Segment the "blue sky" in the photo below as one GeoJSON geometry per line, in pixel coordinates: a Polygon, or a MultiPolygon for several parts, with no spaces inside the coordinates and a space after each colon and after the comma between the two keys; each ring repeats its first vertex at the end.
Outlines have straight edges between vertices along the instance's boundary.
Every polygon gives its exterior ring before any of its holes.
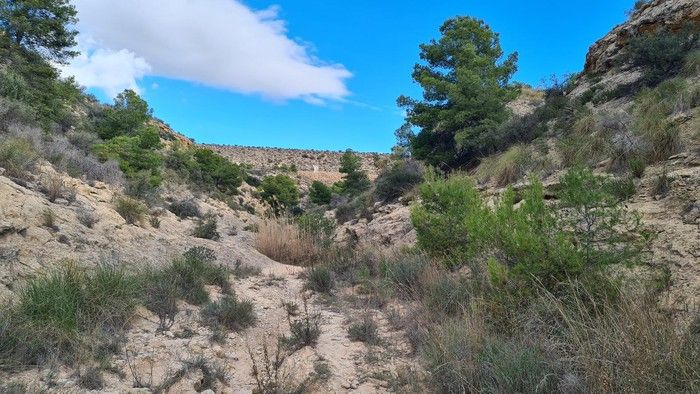
{"type": "MultiPolygon", "coordinates": [[[[633,0],[615,1],[469,1],[357,0],[353,1],[249,0],[239,5],[253,11],[268,10],[274,23],[285,21],[281,34],[306,48],[303,62],[318,65],[309,72],[319,78],[299,81],[299,73],[283,79],[284,70],[264,67],[265,59],[278,59],[273,56],[262,59],[232,76],[224,68],[234,68],[236,60],[214,52],[211,59],[223,59],[221,70],[215,65],[203,75],[180,70],[179,66],[200,55],[196,46],[164,60],[169,54],[155,50],[163,39],[150,30],[139,37],[119,36],[105,28],[97,15],[109,14],[118,19],[119,11],[105,12],[108,2],[91,14],[90,5],[77,0],[79,12],[91,37],[81,40],[109,46],[110,59],[131,59],[126,63],[110,63],[119,70],[133,70],[129,76],[154,109],[154,113],[177,130],[199,142],[211,143],[339,150],[350,148],[360,151],[389,151],[394,142],[393,131],[404,122],[395,101],[399,94],[420,95],[420,90],[411,80],[412,66],[418,59],[418,45],[438,36],[438,28],[445,19],[457,15],[469,15],[484,19],[500,36],[505,52],[519,52],[519,69],[514,79],[536,86],[552,74],[561,75],[581,70],[588,47],[612,28],[626,19],[625,11],[632,6],[633,0]],[[310,85],[310,94],[293,92],[282,85],[295,83],[298,90],[310,85]],[[250,80],[261,78],[255,86],[248,86],[245,72],[251,72],[250,80]],[[151,47],[139,44],[150,37],[153,42],[151,47]],[[254,69],[259,67],[269,74],[257,75],[254,69]],[[213,77],[219,72],[226,75],[213,77]]],[[[217,34],[216,23],[229,23],[213,18],[210,27],[225,48],[247,38],[234,31],[217,34]]],[[[76,71],[91,91],[104,100],[111,94],[99,85],[105,79],[76,71]]],[[[84,61],[94,63],[100,50],[93,47],[84,61]]],[[[252,47],[255,54],[256,39],[242,43],[252,47]]],[[[217,52],[217,43],[213,43],[207,50],[217,52]]],[[[232,0],[207,0],[214,4],[232,0]]]]}

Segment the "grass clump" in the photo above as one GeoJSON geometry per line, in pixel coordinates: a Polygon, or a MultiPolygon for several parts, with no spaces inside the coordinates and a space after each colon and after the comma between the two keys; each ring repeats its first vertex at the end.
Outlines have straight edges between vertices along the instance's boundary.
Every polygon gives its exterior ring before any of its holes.
{"type": "Polygon", "coordinates": [[[257,234],[255,245],[257,250],[261,253],[272,259],[281,263],[293,265],[306,265],[311,263],[317,258],[317,240],[325,235],[325,230],[315,226],[309,219],[308,228],[302,228],[293,220],[289,218],[279,218],[275,219],[267,219],[259,224],[257,234]]]}
{"type": "Polygon", "coordinates": [[[307,271],[307,276],[305,288],[320,293],[330,293],[333,289],[335,285],[335,281],[332,273],[330,269],[324,266],[312,266],[307,271]]]}
{"type": "Polygon", "coordinates": [[[119,268],[111,266],[99,266],[92,274],[72,263],[66,263],[61,269],[30,280],[20,292],[16,303],[6,308],[0,319],[0,368],[8,370],[19,369],[42,364],[54,357],[66,362],[70,362],[83,357],[107,335],[111,335],[125,328],[139,301],[139,282],[119,268]]]}
{"type": "Polygon", "coordinates": [[[173,325],[175,321],[175,317],[179,310],[177,303],[180,292],[178,287],[165,272],[152,271],[145,274],[144,299],[145,307],[158,316],[159,321],[158,330],[163,331],[169,330],[173,325]]]}
{"type": "Polygon", "coordinates": [[[663,82],[653,89],[646,89],[638,94],[635,101],[633,131],[643,139],[644,143],[641,150],[647,162],[655,162],[664,160],[680,150],[682,146],[682,142],[678,125],[669,117],[675,113],[682,112],[700,105],[700,89],[689,85],[684,79],[674,78],[663,82]]]}
{"type": "Polygon", "coordinates": [[[12,137],[2,137],[0,140],[0,167],[5,168],[7,176],[19,178],[24,178],[28,172],[32,169],[39,157],[31,141],[27,139],[12,137]]]}
{"type": "Polygon", "coordinates": [[[192,234],[194,237],[211,240],[217,241],[220,239],[220,235],[218,231],[217,232],[218,222],[216,216],[212,214],[207,214],[202,218],[198,219],[195,224],[192,234]]]}
{"type": "Polygon", "coordinates": [[[362,342],[369,344],[377,344],[380,340],[378,333],[378,326],[369,314],[365,314],[361,320],[350,325],[347,330],[348,336],[351,341],[362,342]]]}
{"type": "Polygon", "coordinates": [[[204,285],[217,285],[221,287],[222,291],[226,294],[232,293],[231,287],[228,278],[228,272],[224,267],[215,264],[216,257],[211,249],[200,247],[193,247],[183,254],[183,258],[174,260],[170,266],[166,268],[165,273],[172,282],[176,284],[179,290],[179,295],[188,302],[197,305],[203,304],[210,299],[204,285]]]}
{"type": "Polygon", "coordinates": [[[247,300],[239,301],[235,294],[225,295],[219,302],[211,302],[205,305],[201,311],[203,323],[211,327],[217,327],[221,326],[233,331],[241,331],[254,325],[257,320],[253,307],[253,303],[247,300]]]}
{"type": "Polygon", "coordinates": [[[119,196],[115,202],[115,209],[125,220],[128,224],[137,225],[142,225],[148,212],[148,208],[145,204],[138,200],[127,196],[119,196]]]}

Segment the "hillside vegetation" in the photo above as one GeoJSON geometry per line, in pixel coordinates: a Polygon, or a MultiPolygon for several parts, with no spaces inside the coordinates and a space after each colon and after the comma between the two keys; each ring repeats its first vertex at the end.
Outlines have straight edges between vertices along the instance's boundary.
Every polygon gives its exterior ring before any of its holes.
{"type": "Polygon", "coordinates": [[[264,394],[314,392],[700,392],[700,264],[700,6],[689,0],[637,2],[627,21],[591,47],[585,70],[536,89],[512,81],[518,54],[503,54],[497,33],[479,19],[458,16],[443,23],[438,38],[419,47],[420,60],[411,75],[424,91],[421,98],[399,97],[407,115],[391,155],[284,150],[274,157],[265,149],[199,145],[170,129],[135,91],[125,90],[110,104],[99,103],[72,80],[61,77],[54,65],[74,57],[76,9],[66,0],[0,2],[0,296],[0,392],[252,392],[264,394]]]}

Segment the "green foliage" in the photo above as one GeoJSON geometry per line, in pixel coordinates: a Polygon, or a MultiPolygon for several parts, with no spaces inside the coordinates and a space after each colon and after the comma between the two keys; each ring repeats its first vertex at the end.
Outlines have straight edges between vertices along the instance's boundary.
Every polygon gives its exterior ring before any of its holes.
{"type": "Polygon", "coordinates": [[[47,60],[64,63],[78,53],[72,49],[76,44],[75,38],[78,32],[72,28],[77,24],[77,11],[69,0],[14,0],[0,2],[0,26],[3,30],[5,36],[16,46],[33,52],[43,57],[47,60]]]}
{"type": "Polygon", "coordinates": [[[340,193],[351,195],[356,195],[370,188],[371,184],[366,171],[362,170],[362,158],[350,150],[348,150],[341,156],[339,172],[344,173],[343,180],[335,185],[334,186],[338,188],[340,193]]]}
{"type": "Polygon", "coordinates": [[[407,123],[420,128],[420,133],[411,140],[411,151],[416,158],[436,167],[445,168],[455,168],[474,161],[477,157],[493,149],[492,136],[503,122],[507,120],[508,114],[505,104],[516,97],[518,89],[508,83],[516,68],[517,54],[511,54],[504,59],[498,36],[483,21],[469,17],[458,17],[447,20],[441,27],[441,38],[420,46],[420,58],[426,63],[414,65],[413,78],[424,89],[424,100],[420,101],[403,96],[399,97],[398,104],[408,110],[407,123]]]}
{"type": "Polygon", "coordinates": [[[220,239],[220,235],[217,230],[218,222],[216,216],[212,214],[207,214],[202,218],[198,218],[196,222],[193,230],[192,235],[199,238],[207,239],[217,241],[220,239]]]}
{"type": "Polygon", "coordinates": [[[291,208],[299,203],[299,192],[295,181],[287,175],[279,174],[281,175],[269,176],[264,178],[259,188],[261,192],[261,196],[263,200],[270,204],[277,213],[281,213],[286,208],[291,208]]]}
{"type": "Polygon", "coordinates": [[[622,60],[630,62],[633,66],[641,68],[644,74],[643,81],[647,86],[653,86],[675,74],[681,70],[686,56],[692,49],[698,49],[700,29],[695,25],[689,23],[681,29],[673,32],[663,28],[657,31],[647,34],[642,34],[631,38],[623,53],[622,60]]]}
{"type": "Polygon", "coordinates": [[[168,155],[165,160],[166,167],[173,169],[183,178],[187,179],[191,182],[199,187],[209,191],[217,191],[230,195],[237,193],[237,189],[242,183],[245,174],[243,169],[239,166],[209,149],[203,148],[182,148],[176,145],[168,155]]]}
{"type": "Polygon", "coordinates": [[[297,218],[297,223],[300,233],[304,236],[308,236],[313,239],[314,244],[320,247],[329,247],[332,243],[332,239],[336,226],[334,221],[325,217],[322,213],[305,213],[297,218]]]}
{"type": "Polygon", "coordinates": [[[378,332],[378,325],[372,318],[370,314],[365,314],[361,320],[350,325],[347,330],[350,341],[363,342],[369,344],[377,344],[380,340],[378,332]]]}
{"type": "Polygon", "coordinates": [[[178,310],[177,300],[180,294],[179,288],[176,283],[171,280],[166,271],[157,271],[151,270],[144,274],[143,292],[144,304],[146,308],[155,314],[159,320],[158,331],[164,331],[170,329],[174,323],[178,310]]]}
{"type": "Polygon", "coordinates": [[[201,213],[199,207],[195,201],[191,200],[184,200],[180,201],[175,201],[169,205],[168,209],[177,216],[182,219],[194,217],[200,217],[201,213]]]}
{"type": "Polygon", "coordinates": [[[326,266],[314,266],[307,270],[307,280],[305,286],[306,289],[321,293],[328,293],[335,287],[335,282],[331,271],[326,266]]]}
{"type": "Polygon", "coordinates": [[[472,322],[458,320],[449,322],[432,330],[423,351],[431,376],[431,381],[440,392],[490,392],[499,393],[556,392],[555,378],[556,374],[549,366],[543,350],[523,342],[508,340],[486,335],[481,327],[472,322]]]}
{"type": "Polygon", "coordinates": [[[127,177],[133,179],[139,177],[141,173],[145,174],[148,184],[154,187],[159,185],[162,181],[160,171],[163,161],[163,157],[157,152],[143,147],[150,136],[145,136],[142,140],[142,135],[132,136],[133,137],[123,135],[113,138],[105,143],[94,145],[94,153],[103,161],[111,159],[117,160],[122,171],[127,177]]]}
{"type": "Polygon", "coordinates": [[[426,257],[421,255],[411,255],[404,256],[395,261],[385,263],[383,268],[386,278],[398,288],[403,293],[407,295],[415,295],[420,289],[420,277],[429,263],[426,257]]]}
{"type": "Polygon", "coordinates": [[[417,161],[410,159],[405,159],[396,162],[380,174],[376,181],[376,186],[375,193],[382,201],[389,201],[397,199],[423,181],[423,168],[417,161]]]}
{"type": "Polygon", "coordinates": [[[133,135],[139,133],[147,121],[150,119],[152,111],[149,107],[146,101],[139,97],[137,93],[132,90],[128,89],[118,95],[114,100],[114,105],[104,108],[96,121],[96,129],[101,138],[107,140],[124,135],[133,135]]]}
{"type": "Polygon", "coordinates": [[[257,320],[253,307],[253,303],[247,300],[239,301],[235,295],[225,295],[219,302],[210,302],[203,307],[201,313],[204,324],[213,327],[222,326],[230,330],[237,331],[241,331],[254,325],[257,320]]]}
{"type": "Polygon", "coordinates": [[[295,351],[307,346],[314,346],[321,334],[320,323],[321,318],[320,314],[309,313],[308,306],[306,299],[304,299],[303,310],[303,314],[299,316],[299,308],[297,304],[293,303],[289,303],[285,304],[287,314],[287,318],[290,330],[290,337],[285,336],[280,338],[280,342],[292,350],[295,351]]]}
{"type": "Polygon", "coordinates": [[[446,179],[439,179],[434,176],[421,185],[420,190],[421,204],[414,207],[411,213],[411,218],[417,233],[418,245],[427,252],[435,256],[444,258],[451,264],[462,264],[474,257],[477,252],[483,249],[492,229],[492,218],[470,178],[461,174],[456,174],[446,179]]]}
{"type": "Polygon", "coordinates": [[[171,265],[164,271],[170,281],[176,284],[179,290],[179,296],[188,302],[195,305],[199,305],[208,301],[209,297],[204,285],[219,285],[224,293],[231,293],[230,284],[228,280],[228,271],[223,267],[215,264],[216,256],[212,250],[204,247],[195,247],[188,250],[181,259],[174,260],[171,265]]]}
{"type": "Polygon", "coordinates": [[[331,200],[332,196],[332,191],[330,187],[319,181],[314,181],[311,185],[309,191],[309,196],[311,201],[315,204],[322,205],[329,204],[331,200]]]}
{"type": "Polygon", "coordinates": [[[680,133],[677,124],[668,117],[672,114],[690,109],[700,105],[700,89],[689,85],[684,79],[674,78],[663,82],[653,89],[644,89],[635,98],[633,130],[636,134],[642,137],[645,143],[642,147],[642,153],[648,162],[654,162],[664,160],[681,149],[680,133]]]}
{"type": "Polygon", "coordinates": [[[7,176],[22,178],[32,169],[39,157],[34,146],[30,140],[16,137],[2,136],[0,139],[0,167],[4,167],[7,176]]]}
{"type": "Polygon", "coordinates": [[[120,196],[115,201],[115,210],[125,219],[128,224],[143,224],[145,217],[148,212],[147,206],[137,199],[125,196],[120,196]]]}
{"type": "MultiPolygon", "coordinates": [[[[486,207],[470,179],[458,174],[447,179],[430,180],[421,187],[421,204],[414,207],[411,217],[417,232],[419,246],[433,255],[443,258],[448,265],[470,264],[476,274],[483,270],[476,262],[479,255],[496,256],[496,262],[507,269],[507,277],[517,282],[527,283],[534,278],[548,289],[554,289],[564,280],[584,275],[592,275],[608,265],[621,263],[630,264],[638,262],[649,236],[641,226],[638,215],[629,212],[618,204],[619,198],[609,193],[612,187],[610,181],[594,174],[588,169],[573,169],[560,179],[559,205],[546,204],[541,183],[533,178],[530,186],[523,191],[522,200],[516,209],[516,194],[509,188],[497,202],[493,210],[486,207]]],[[[497,282],[503,282],[503,275],[499,275],[497,282]]]]}
{"type": "Polygon", "coordinates": [[[139,289],[137,282],[120,269],[110,266],[100,266],[91,274],[73,264],[68,263],[60,269],[29,280],[26,285],[20,292],[16,303],[4,311],[0,316],[0,369],[23,368],[43,364],[53,355],[64,361],[69,361],[96,344],[98,334],[118,331],[123,328],[132,315],[138,303],[139,289]]]}

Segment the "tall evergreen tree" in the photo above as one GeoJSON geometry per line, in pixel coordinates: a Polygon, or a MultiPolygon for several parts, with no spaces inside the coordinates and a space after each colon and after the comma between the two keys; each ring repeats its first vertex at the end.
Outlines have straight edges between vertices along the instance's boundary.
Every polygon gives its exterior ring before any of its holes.
{"type": "Polygon", "coordinates": [[[483,21],[469,17],[456,17],[445,22],[440,29],[441,38],[420,46],[420,57],[423,62],[414,66],[413,78],[423,89],[423,99],[419,100],[403,96],[399,97],[398,104],[407,110],[407,125],[419,128],[420,132],[411,139],[411,149],[413,156],[429,164],[444,168],[453,168],[469,164],[482,155],[494,149],[497,144],[497,127],[510,116],[505,104],[516,97],[518,88],[508,82],[516,70],[517,52],[505,57],[500,46],[498,34],[492,31],[483,21]]]}

